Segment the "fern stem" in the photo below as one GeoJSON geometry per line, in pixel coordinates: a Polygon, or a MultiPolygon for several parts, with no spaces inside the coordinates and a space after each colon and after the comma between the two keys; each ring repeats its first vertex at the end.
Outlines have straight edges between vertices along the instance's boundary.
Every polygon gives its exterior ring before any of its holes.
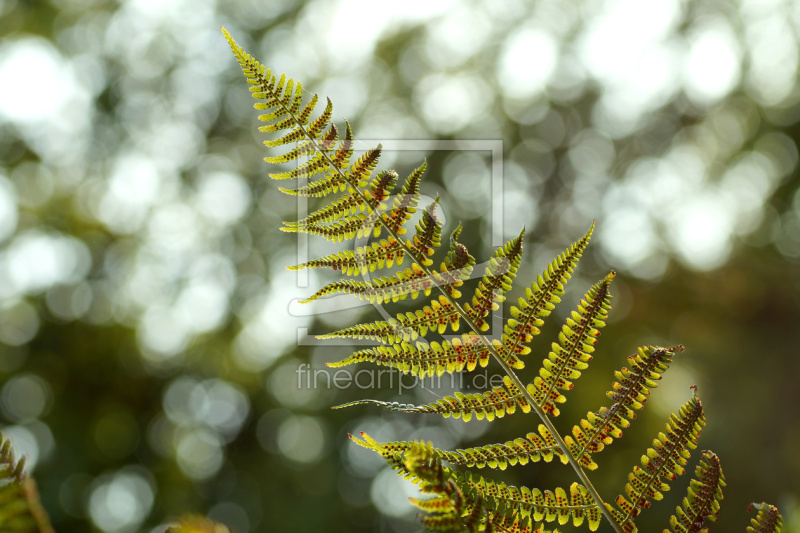
{"type": "MultiPolygon", "coordinates": [[[[600,510],[617,533],[624,533],[618,523],[614,520],[599,494],[580,465],[571,453],[564,440],[552,422],[537,403],[518,377],[492,344],[482,334],[480,329],[456,300],[440,285],[436,285],[438,289],[453,306],[458,314],[481,340],[524,397],[533,408],[547,429],[567,456],[569,462],[579,478],[597,504],[600,510]]],[[[292,119],[308,141],[312,143],[317,152],[322,154],[331,168],[341,176],[367,204],[368,199],[357,183],[351,183],[346,174],[333,160],[325,149],[321,147],[292,110],[281,99],[277,99],[278,103],[292,119]]],[[[418,261],[412,250],[388,224],[381,216],[378,221],[399,244],[403,250],[424,272],[429,279],[434,279],[432,271],[418,261]]],[[[253,65],[253,60],[239,48],[239,58],[244,57],[254,75],[259,81],[265,92],[269,91],[269,81],[264,78],[257,63],[253,65]]]]}

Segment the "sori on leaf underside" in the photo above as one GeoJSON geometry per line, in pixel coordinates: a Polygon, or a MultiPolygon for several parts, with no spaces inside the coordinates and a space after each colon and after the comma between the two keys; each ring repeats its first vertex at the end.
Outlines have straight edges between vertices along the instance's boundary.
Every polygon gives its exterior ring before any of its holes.
{"type": "MultiPolygon", "coordinates": [[[[502,334],[489,337],[489,316],[502,308],[522,260],[524,231],[497,249],[476,274],[477,262],[460,240],[461,224],[450,233],[447,250],[439,263],[432,258],[441,247],[443,226],[436,214],[439,198],[421,212],[415,228],[410,222],[419,208],[424,162],[403,180],[392,170],[376,171],[381,152],[380,144],[355,158],[352,127],[345,121],[343,134],[331,120],[333,109],[330,99],[319,113],[317,95],[306,98],[301,84],[283,75],[277,76],[244,51],[223,27],[224,34],[248,82],[263,124],[259,131],[277,135],[264,143],[283,152],[264,158],[270,165],[294,165],[269,175],[279,181],[299,180],[295,186],[278,188],[289,195],[321,198],[321,205],[300,221],[283,223],[282,231],[316,235],[334,242],[354,242],[350,248],[289,268],[324,268],[348,276],[323,287],[304,301],[342,293],[378,304],[408,299],[420,300],[415,309],[375,322],[356,324],[320,337],[368,339],[378,343],[329,366],[337,367],[366,362],[385,366],[419,377],[473,371],[494,361],[504,372],[502,385],[472,395],[458,392],[430,404],[416,405],[364,399],[337,408],[366,403],[394,411],[438,414],[446,417],[494,420],[517,412],[536,414],[535,430],[512,440],[465,449],[444,450],[423,442],[378,442],[366,434],[350,437],[355,443],[379,454],[398,474],[415,483],[427,497],[411,500],[423,513],[420,520],[431,531],[477,531],[528,532],[569,524],[595,531],[604,519],[616,532],[637,532],[636,518],[668,489],[671,482],[684,473],[706,420],[696,390],[669,420],[623,483],[619,495],[612,501],[603,500],[586,473],[599,468],[595,458],[629,427],[681,347],[640,346],[616,372],[604,404],[589,412],[564,435],[553,425],[562,405],[588,365],[609,313],[613,270],[591,286],[565,321],[549,349],[534,355],[531,344],[558,303],[594,231],[593,222],[585,235],[553,259],[516,302],[507,306],[502,334]],[[577,480],[567,488],[514,487],[482,476],[475,471],[555,459],[573,469],[577,480]],[[519,372],[532,362],[540,367],[525,381],[519,372]],[[478,275],[479,281],[467,291],[466,281],[478,275]],[[380,270],[381,276],[369,279],[363,275],[380,270]]],[[[725,482],[717,455],[705,450],[681,506],[677,508],[665,532],[705,531],[717,518],[725,482]]],[[[780,522],[761,510],[755,531],[780,531],[780,522]]]]}

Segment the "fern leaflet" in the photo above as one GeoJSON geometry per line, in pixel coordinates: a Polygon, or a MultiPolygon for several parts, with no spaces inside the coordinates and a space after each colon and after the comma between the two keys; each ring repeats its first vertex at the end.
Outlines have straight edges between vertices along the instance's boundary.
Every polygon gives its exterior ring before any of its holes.
{"type": "Polygon", "coordinates": [[[783,519],[777,508],[767,503],[751,503],[747,510],[758,509],[757,517],[751,520],[751,525],[745,530],[749,533],[780,533],[783,526],[783,519]]]}
{"type": "Polygon", "coordinates": [[[440,375],[446,372],[473,371],[479,366],[486,367],[489,361],[490,353],[481,339],[473,334],[463,334],[461,338],[455,338],[451,341],[425,343],[417,343],[416,346],[404,342],[390,346],[380,346],[356,352],[342,361],[326,364],[330,367],[339,367],[351,364],[368,361],[380,365],[389,366],[411,375],[422,377],[440,375]]]}
{"type": "Polygon", "coordinates": [[[526,399],[508,376],[503,376],[504,386],[498,386],[484,393],[466,394],[456,391],[453,396],[446,396],[434,403],[423,405],[404,404],[393,402],[384,402],[376,400],[359,400],[334,407],[343,408],[363,404],[371,404],[380,406],[389,410],[410,413],[438,413],[446,417],[460,418],[466,422],[474,415],[480,420],[485,419],[492,421],[496,417],[501,418],[508,414],[514,414],[518,405],[524,413],[530,412],[531,407],[526,399]]]}
{"type": "Polygon", "coordinates": [[[604,327],[610,306],[609,286],[616,274],[612,271],[608,276],[590,289],[581,301],[577,308],[567,320],[558,337],[558,342],[552,343],[552,348],[533,383],[535,389],[534,398],[543,411],[557,417],[560,413],[555,403],[563,403],[567,400],[558,390],[571,390],[573,386],[572,380],[579,378],[582,370],[587,368],[598,337],[600,328],[604,327]]]}
{"type": "Polygon", "coordinates": [[[35,481],[24,474],[25,458],[17,460],[10,441],[0,434],[0,531],[12,533],[54,533],[48,518],[40,503],[35,481]]]}
{"type": "Polygon", "coordinates": [[[650,506],[650,499],[661,500],[663,496],[662,492],[670,490],[668,483],[683,474],[690,454],[687,448],[694,449],[705,422],[702,405],[695,393],[680,409],[678,415],[672,414],[666,426],[666,433],[661,432],[653,442],[655,448],[649,448],[641,460],[642,467],[636,466],[628,476],[629,481],[625,487],[626,496],[618,495],[615,501],[621,512],[611,509],[610,505],[606,504],[625,531],[636,531],[632,519],[637,517],[642,509],[650,506]]]}
{"type": "Polygon", "coordinates": [[[726,485],[718,457],[713,452],[704,451],[700,463],[695,471],[695,478],[691,480],[687,495],[670,520],[671,530],[665,530],[666,533],[708,533],[708,529],[705,525],[706,521],[717,522],[722,496],[722,488],[726,485]]]}
{"type": "Polygon", "coordinates": [[[230,533],[230,531],[226,526],[212,521],[203,516],[195,515],[188,515],[181,517],[177,524],[171,526],[166,529],[165,533],[230,533]]]}
{"type": "Polygon", "coordinates": [[[540,327],[544,324],[543,318],[547,317],[560,301],[559,296],[564,295],[564,288],[588,243],[594,230],[594,223],[583,238],[573,244],[553,260],[526,292],[525,298],[519,298],[517,306],[511,306],[510,311],[512,318],[507,321],[502,339],[502,354],[511,353],[517,355],[525,355],[531,352],[527,345],[531,342],[534,336],[540,333],[540,327]]]}
{"type": "MultiPolygon", "coordinates": [[[[551,462],[554,457],[559,457],[562,463],[567,464],[566,455],[554,441],[553,437],[543,425],[538,425],[539,434],[529,432],[524,438],[520,438],[501,444],[494,444],[452,451],[431,447],[431,454],[454,465],[478,468],[490,467],[505,470],[508,465],[525,464],[538,461],[551,462]]],[[[413,447],[414,441],[403,441],[378,443],[362,432],[362,440],[350,435],[351,439],[358,444],[374,451],[385,457],[385,453],[392,454],[403,452],[413,447]]]]}
{"type": "Polygon", "coordinates": [[[620,438],[624,429],[628,428],[636,416],[635,412],[643,409],[648,396],[672,361],[672,357],[676,351],[684,351],[682,346],[667,348],[651,347],[640,347],[635,355],[628,357],[628,363],[632,368],[623,367],[615,372],[616,381],[612,384],[612,391],[607,392],[607,397],[614,403],[609,407],[601,407],[597,413],[591,412],[574,427],[571,436],[566,436],[565,441],[571,449],[577,448],[574,454],[584,465],[593,470],[598,466],[590,459],[589,454],[599,452],[612,443],[615,438],[620,438]]]}

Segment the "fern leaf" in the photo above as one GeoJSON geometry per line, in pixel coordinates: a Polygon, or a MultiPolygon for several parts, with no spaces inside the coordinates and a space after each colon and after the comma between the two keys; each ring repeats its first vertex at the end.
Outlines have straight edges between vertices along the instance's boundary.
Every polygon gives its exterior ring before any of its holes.
{"type": "Polygon", "coordinates": [[[336,293],[347,293],[375,304],[380,304],[386,302],[394,302],[405,299],[410,295],[414,300],[422,293],[428,296],[435,283],[417,264],[412,263],[411,267],[397,272],[394,276],[377,278],[370,281],[345,280],[328,284],[307,299],[301,301],[301,303],[308,303],[324,296],[336,293]]]}
{"type": "Polygon", "coordinates": [[[165,533],[230,533],[230,531],[226,526],[212,521],[205,517],[197,515],[188,515],[180,518],[176,524],[171,526],[166,529],[165,533]]]}
{"type": "Polygon", "coordinates": [[[309,160],[290,171],[278,173],[270,173],[269,177],[276,180],[281,180],[305,178],[312,178],[317,175],[326,173],[329,170],[330,166],[328,161],[323,153],[317,153],[309,160]]]}
{"type": "MultiPolygon", "coordinates": [[[[551,462],[554,457],[558,457],[564,465],[568,462],[566,455],[558,446],[544,425],[538,425],[540,434],[528,433],[525,438],[520,438],[507,442],[450,451],[431,447],[431,454],[452,464],[472,468],[490,468],[504,470],[510,465],[523,464],[542,461],[551,462]]],[[[384,443],[378,443],[373,440],[371,448],[376,452],[378,447],[388,453],[401,453],[407,451],[416,444],[412,441],[400,441],[384,443]]],[[[362,437],[369,437],[362,433],[362,437]]]]}
{"type": "Polygon", "coordinates": [[[757,508],[758,512],[756,519],[751,519],[751,526],[748,526],[746,530],[749,533],[780,533],[783,526],[783,520],[777,508],[767,503],[751,503],[747,510],[750,511],[757,508]]]}
{"type": "Polygon", "coordinates": [[[440,334],[445,333],[449,324],[453,331],[458,331],[460,324],[460,317],[454,305],[444,296],[438,296],[440,298],[431,300],[428,305],[417,311],[398,314],[396,318],[388,321],[379,321],[367,324],[360,324],[331,333],[318,336],[318,338],[342,338],[373,339],[388,343],[410,342],[424,335],[429,331],[436,331],[440,334]]]}
{"type": "MultiPolygon", "coordinates": [[[[494,257],[489,260],[484,274],[470,302],[464,306],[467,315],[479,330],[484,331],[488,329],[489,325],[484,319],[491,311],[499,309],[500,304],[505,300],[504,293],[510,289],[520,263],[524,233],[524,228],[519,236],[509,241],[495,252],[494,257]]],[[[506,359],[510,366],[514,368],[523,368],[522,363],[514,355],[510,355],[506,359]]]]}
{"type": "Polygon", "coordinates": [[[479,367],[487,367],[490,357],[490,353],[483,340],[473,334],[463,334],[460,339],[456,338],[451,341],[424,343],[418,343],[414,346],[406,342],[395,344],[391,346],[380,346],[358,351],[341,361],[326,364],[330,367],[341,367],[362,362],[369,362],[394,368],[404,373],[419,377],[440,376],[445,373],[461,372],[465,369],[470,372],[479,367]]]}
{"type": "Polygon", "coordinates": [[[353,239],[358,237],[367,236],[374,233],[376,237],[380,236],[380,227],[375,219],[371,219],[369,215],[360,213],[355,215],[346,217],[332,224],[325,225],[321,224],[311,224],[306,226],[296,227],[286,227],[280,228],[282,231],[304,233],[322,237],[331,242],[340,242],[353,239]]]}
{"type": "Polygon", "coordinates": [[[502,355],[506,358],[511,354],[518,356],[527,354],[531,351],[527,344],[531,342],[534,336],[540,333],[540,328],[544,323],[543,318],[547,317],[555,306],[560,300],[559,296],[564,294],[564,288],[588,243],[594,230],[594,223],[583,238],[573,244],[553,260],[533,284],[526,291],[525,298],[520,298],[517,305],[510,308],[511,317],[506,323],[502,340],[502,355]]]}
{"type": "Polygon", "coordinates": [[[378,173],[376,177],[372,179],[369,185],[369,190],[364,193],[370,206],[374,209],[386,209],[386,205],[383,201],[387,200],[394,188],[399,175],[394,171],[389,170],[385,170],[378,173]]]}
{"type": "Polygon", "coordinates": [[[264,161],[271,164],[281,164],[296,160],[300,158],[312,155],[316,152],[317,148],[316,144],[312,141],[304,141],[287,153],[277,156],[268,156],[264,158],[264,161]]]}
{"type": "Polygon", "coordinates": [[[456,288],[463,286],[463,281],[469,279],[475,264],[475,260],[464,245],[458,242],[458,238],[463,228],[460,223],[457,228],[451,233],[450,240],[450,250],[447,255],[444,262],[442,262],[439,271],[441,278],[441,285],[445,287],[448,293],[452,298],[457,299],[461,297],[461,293],[456,288]]]}
{"type": "Polygon", "coordinates": [[[406,232],[405,225],[416,211],[416,205],[418,204],[420,197],[419,189],[422,176],[427,168],[427,163],[424,163],[408,176],[400,193],[393,200],[391,210],[383,216],[384,222],[389,231],[401,236],[406,232]]]}
{"type": "Polygon", "coordinates": [[[704,451],[700,462],[695,471],[695,478],[691,480],[686,496],[683,500],[682,506],[676,508],[676,514],[670,518],[671,529],[663,533],[708,533],[708,529],[705,525],[706,521],[717,522],[720,508],[720,502],[723,498],[721,489],[726,485],[718,457],[713,452],[704,451]]]}
{"type": "Polygon", "coordinates": [[[39,496],[34,480],[27,477],[24,472],[25,458],[17,460],[9,440],[0,435],[0,531],[12,533],[54,533],[48,517],[39,500],[39,496]]]}
{"type": "Polygon", "coordinates": [[[353,140],[354,138],[351,126],[349,121],[345,120],[346,128],[345,135],[345,139],[340,143],[332,157],[332,162],[336,168],[344,168],[348,163],[354,152],[353,140]]]}
{"type": "Polygon", "coordinates": [[[568,493],[562,488],[542,491],[536,488],[516,487],[500,482],[495,482],[469,472],[454,472],[453,477],[463,492],[467,500],[480,498],[484,501],[487,512],[491,517],[501,517],[518,518],[527,522],[527,527],[535,527],[534,522],[558,522],[561,526],[570,522],[575,526],[580,526],[588,518],[588,527],[593,531],[599,527],[600,517],[600,510],[585,488],[577,483],[572,484],[568,493]]]}
{"type": "Polygon", "coordinates": [[[694,449],[705,422],[702,405],[695,393],[681,408],[678,415],[672,414],[666,426],[666,433],[661,432],[653,442],[655,448],[649,448],[641,460],[642,467],[636,466],[628,476],[629,482],[625,487],[625,496],[619,495],[615,500],[621,512],[620,523],[626,531],[632,526],[632,519],[637,517],[642,509],[650,506],[650,499],[661,500],[663,496],[662,492],[670,490],[668,483],[684,472],[690,453],[687,449],[694,449]]]}
{"type": "Polygon", "coordinates": [[[419,263],[425,266],[430,266],[434,262],[428,257],[434,254],[441,244],[441,223],[436,216],[435,212],[440,200],[438,196],[434,202],[425,209],[419,223],[416,225],[416,233],[412,241],[407,241],[407,244],[411,250],[414,257],[419,263]]]}
{"type": "Polygon", "coordinates": [[[683,351],[683,346],[668,348],[650,346],[639,348],[636,354],[628,357],[630,368],[624,367],[614,372],[617,380],[612,385],[612,391],[607,392],[607,397],[614,403],[609,407],[602,407],[597,413],[589,412],[586,417],[573,427],[572,436],[566,436],[565,441],[573,452],[574,457],[585,467],[594,470],[597,466],[588,454],[599,452],[612,443],[614,439],[621,438],[624,429],[628,428],[636,416],[636,411],[643,409],[651,390],[657,387],[657,382],[668,368],[676,351],[683,351]]]}
{"type": "Polygon", "coordinates": [[[336,200],[324,206],[301,220],[293,222],[283,222],[285,227],[279,228],[283,231],[302,231],[306,228],[316,225],[335,222],[348,215],[356,214],[365,210],[366,206],[366,202],[351,189],[347,194],[336,200]]]}
{"type": "Polygon", "coordinates": [[[405,253],[399,241],[390,237],[389,239],[381,240],[355,250],[344,250],[319,259],[314,260],[295,266],[287,267],[291,270],[299,270],[305,268],[328,268],[348,275],[363,274],[374,271],[377,269],[390,267],[396,262],[399,266],[403,261],[405,253]]]}
{"type": "Polygon", "coordinates": [[[0,446],[0,482],[12,482],[21,483],[25,478],[24,471],[25,459],[24,457],[18,460],[16,458],[10,441],[1,437],[2,444],[0,446]]]}
{"type": "Polygon", "coordinates": [[[563,403],[566,399],[558,390],[568,391],[573,388],[572,380],[579,378],[582,370],[587,368],[598,337],[600,333],[599,329],[604,327],[610,307],[609,286],[616,274],[612,272],[589,290],[568,319],[559,334],[557,343],[552,343],[552,348],[533,383],[535,388],[534,399],[544,412],[557,417],[560,412],[555,403],[563,403]]]}
{"type": "MultiPolygon", "coordinates": [[[[431,447],[417,442],[402,454],[402,469],[409,474],[412,478],[420,481],[420,491],[424,494],[431,494],[435,496],[429,499],[409,498],[412,504],[425,513],[419,517],[428,530],[442,532],[473,532],[477,530],[482,513],[464,513],[466,502],[462,492],[452,479],[452,470],[442,467],[441,460],[432,453],[431,447]]],[[[399,453],[394,456],[399,458],[399,453]]]]}
{"type": "Polygon", "coordinates": [[[379,144],[376,148],[368,150],[365,154],[349,167],[347,171],[347,179],[350,186],[356,188],[364,188],[367,184],[367,179],[377,164],[383,147],[379,144]]]}
{"type": "MultiPolygon", "coordinates": [[[[321,133],[329,123],[331,116],[332,118],[333,104],[328,97],[326,108],[323,113],[308,125],[306,132],[307,136],[312,139],[317,139],[321,133]]],[[[314,94],[312,98],[298,115],[298,121],[303,124],[307,123],[318,101],[318,95],[314,94]]]]}
{"type": "Polygon", "coordinates": [[[460,418],[466,422],[470,420],[474,414],[479,421],[485,418],[490,421],[515,412],[518,405],[524,413],[529,413],[532,407],[516,387],[508,376],[504,376],[504,386],[496,387],[489,391],[475,394],[464,394],[458,391],[452,396],[447,396],[433,403],[422,405],[404,404],[374,400],[360,400],[335,407],[340,408],[363,404],[372,404],[394,411],[413,413],[438,413],[445,417],[460,418]]]}

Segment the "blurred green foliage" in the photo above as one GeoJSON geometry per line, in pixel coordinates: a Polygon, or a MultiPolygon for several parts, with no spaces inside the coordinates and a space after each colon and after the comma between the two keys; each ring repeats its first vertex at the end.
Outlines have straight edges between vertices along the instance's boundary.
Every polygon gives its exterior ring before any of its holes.
{"type": "MultiPolygon", "coordinates": [[[[284,271],[304,245],[277,230],[281,220],[296,218],[297,206],[282,199],[264,174],[263,151],[246,85],[217,27],[223,23],[253,55],[335,103],[334,118],[349,118],[359,141],[423,141],[408,150],[388,151],[380,163],[404,175],[427,157],[426,195],[440,195],[448,222],[465,221],[464,241],[478,258],[526,225],[526,252],[517,291],[596,219],[598,231],[561,307],[566,313],[592,282],[616,268],[613,309],[593,363],[559,417],[570,422],[602,403],[614,369],[641,344],[686,345],[644,414],[606,457],[594,479],[600,493],[614,495],[664,420],[698,384],[709,423],[699,442],[719,455],[728,482],[717,531],[742,528],[751,500],[777,503],[789,528],[799,528],[800,372],[795,327],[800,317],[800,197],[797,165],[800,110],[800,8],[795,1],[615,1],[406,2],[387,5],[351,0],[302,2],[145,0],[1,0],[0,13],[0,412],[5,434],[26,454],[56,531],[145,531],[187,511],[206,513],[237,531],[415,531],[405,483],[348,442],[347,432],[366,431],[379,440],[426,438],[445,448],[502,440],[527,431],[528,419],[518,415],[492,425],[387,414],[368,408],[330,412],[329,406],[365,397],[429,401],[449,387],[413,384],[399,396],[396,382],[377,391],[329,386],[323,364],[346,355],[347,348],[311,345],[298,327],[318,334],[355,321],[367,310],[303,315],[290,300],[309,296],[321,281],[284,271]],[[431,148],[431,140],[502,140],[502,172],[489,152],[431,148]],[[318,389],[303,386],[307,375],[317,379],[318,389]]],[[[570,473],[556,467],[529,465],[501,475],[508,482],[553,486],[570,473]]],[[[685,489],[678,480],[666,499],[641,516],[642,531],[663,527],[685,489]]]]}

